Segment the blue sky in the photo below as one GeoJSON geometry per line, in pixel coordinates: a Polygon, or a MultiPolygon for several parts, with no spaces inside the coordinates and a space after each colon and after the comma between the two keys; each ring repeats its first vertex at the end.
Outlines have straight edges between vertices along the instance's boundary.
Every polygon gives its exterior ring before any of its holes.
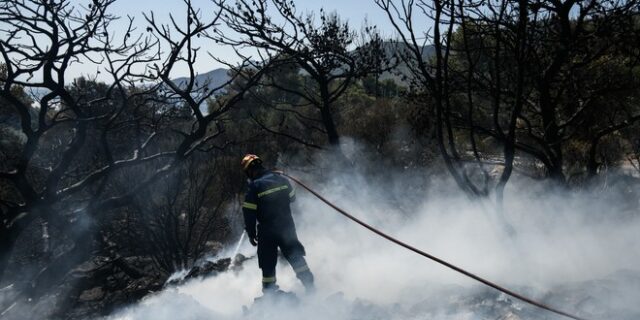
{"type": "MultiPolygon", "coordinates": [[[[326,0],[322,1],[304,0],[296,0],[295,3],[299,13],[306,12],[318,12],[321,7],[328,12],[336,12],[342,19],[346,20],[351,24],[352,28],[359,29],[364,25],[365,20],[371,25],[376,25],[386,36],[392,36],[393,32],[385,13],[371,0],[326,0]]],[[[182,14],[186,7],[182,0],[117,0],[111,11],[118,16],[130,15],[136,17],[140,30],[145,30],[146,24],[143,20],[142,13],[153,11],[159,21],[168,21],[169,14],[173,14],[177,18],[186,16],[182,14]]],[[[201,45],[217,56],[234,62],[238,61],[231,49],[216,45],[209,40],[201,45]]],[[[198,70],[205,72],[223,66],[202,53],[198,62],[198,70]]],[[[209,12],[213,13],[214,7],[209,0],[192,0],[193,4],[201,9],[205,18],[209,12]]],[[[182,76],[187,72],[183,65],[178,67],[173,77],[182,76]]],[[[120,24],[124,28],[124,23],[120,24]]]]}
{"type": "MultiPolygon", "coordinates": [[[[365,20],[371,25],[377,25],[384,36],[390,37],[395,34],[384,12],[371,0],[326,0],[322,1],[304,0],[294,0],[299,13],[306,12],[318,12],[321,7],[328,12],[336,12],[343,20],[347,20],[354,29],[359,30],[364,24],[365,20]]],[[[185,16],[184,12],[186,7],[182,0],[117,0],[111,8],[110,13],[123,17],[132,16],[136,19],[134,24],[137,28],[137,32],[144,32],[148,24],[144,20],[142,13],[148,13],[153,11],[157,20],[163,23],[169,22],[169,15],[173,14],[178,21],[183,21],[185,16]]],[[[220,46],[209,40],[198,43],[202,48],[196,66],[198,71],[202,73],[224,66],[210,58],[204,51],[210,52],[217,57],[230,62],[239,62],[231,48],[220,46]]],[[[101,67],[84,63],[75,65],[70,68],[70,79],[83,75],[95,75],[96,71],[101,67]]],[[[191,0],[196,7],[201,8],[203,17],[213,13],[215,8],[209,0],[191,0]]],[[[120,36],[124,34],[126,26],[126,18],[111,26],[111,31],[120,36]]],[[[187,68],[183,65],[177,65],[172,77],[179,77],[187,74],[187,68]]],[[[75,4],[87,6],[92,0],[70,0],[75,4]]],[[[420,21],[426,22],[425,18],[421,17],[420,21]]],[[[100,79],[104,81],[110,81],[107,79],[100,79]]],[[[422,30],[426,30],[426,24],[422,30]]]]}
{"type": "MultiPolygon", "coordinates": [[[[320,1],[306,0],[294,0],[296,6],[300,12],[307,11],[312,11],[316,12],[321,8],[329,12],[335,11],[342,17],[349,20],[353,26],[360,26],[367,17],[371,24],[376,24],[388,29],[389,25],[387,19],[383,11],[377,7],[372,0],[324,0],[320,1]]],[[[117,0],[112,8],[112,12],[120,16],[131,15],[137,16],[144,12],[154,11],[157,16],[166,16],[170,13],[181,13],[185,6],[182,0],[117,0]]],[[[213,8],[210,1],[206,0],[192,0],[192,3],[206,12],[205,8],[209,7],[213,8]]],[[[77,1],[81,3],[90,1],[77,1]]]]}

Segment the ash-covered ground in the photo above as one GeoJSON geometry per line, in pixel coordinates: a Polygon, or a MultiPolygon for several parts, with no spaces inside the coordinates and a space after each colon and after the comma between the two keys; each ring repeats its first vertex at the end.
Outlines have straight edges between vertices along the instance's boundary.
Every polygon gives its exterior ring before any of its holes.
{"type": "MultiPolygon", "coordinates": [[[[505,232],[504,221],[496,217],[491,203],[473,202],[449,190],[453,187],[444,181],[420,181],[417,174],[395,174],[372,182],[365,175],[341,173],[317,183],[306,177],[323,194],[340,206],[395,237],[481,276],[556,308],[590,319],[640,319],[640,235],[640,214],[638,204],[630,203],[624,193],[609,189],[568,192],[529,180],[512,181],[507,191],[505,217],[516,233],[505,232]]],[[[260,272],[255,258],[245,261],[241,267],[209,277],[193,279],[148,297],[138,304],[118,311],[108,319],[321,319],[344,320],[369,319],[562,319],[562,317],[526,304],[487,287],[395,245],[350,222],[299,188],[294,208],[299,237],[306,247],[309,264],[316,277],[318,292],[313,296],[305,296],[290,267],[282,259],[278,266],[278,283],[282,289],[298,293],[301,299],[300,304],[264,303],[251,307],[255,297],[260,296],[260,272]],[[243,312],[243,306],[249,307],[249,312],[243,312]]],[[[255,249],[244,242],[239,252],[247,256],[255,255],[255,249]]],[[[230,244],[223,256],[233,254],[236,245],[230,244]]]]}

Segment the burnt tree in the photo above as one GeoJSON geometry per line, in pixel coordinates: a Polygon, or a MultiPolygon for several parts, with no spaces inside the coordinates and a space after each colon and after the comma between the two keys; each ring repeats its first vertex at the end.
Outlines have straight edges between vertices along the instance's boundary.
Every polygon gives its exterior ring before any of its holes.
{"type": "MultiPolygon", "coordinates": [[[[18,154],[2,167],[0,182],[4,190],[10,190],[11,197],[2,197],[0,229],[0,280],[23,232],[38,220],[58,231],[54,234],[43,228],[43,239],[56,238],[72,245],[46,254],[44,268],[29,281],[24,294],[36,298],[76,265],[89,258],[96,244],[103,242],[99,223],[104,213],[130,204],[134,198],[171,173],[193,154],[223,148],[226,143],[217,140],[225,129],[216,121],[241,100],[247,89],[257,84],[262,71],[237,74],[245,78],[244,86],[225,99],[216,101],[217,109],[204,115],[199,106],[214,93],[195,83],[194,65],[198,49],[192,42],[216,26],[219,15],[204,20],[187,0],[186,26],[175,23],[170,27],[158,25],[152,15],[147,16],[149,25],[145,32],[136,33],[132,17],[124,21],[129,25],[125,33],[116,38],[110,28],[117,18],[108,12],[114,0],[96,0],[86,7],[73,5],[71,1],[13,0],[0,3],[0,24],[6,33],[0,40],[0,52],[5,70],[0,76],[0,99],[13,117],[19,119],[20,143],[18,154]],[[168,78],[177,63],[186,63],[189,71],[188,83],[180,86],[168,78]],[[70,68],[78,65],[92,66],[96,71],[93,79],[69,79],[70,68]],[[40,92],[33,104],[23,98],[23,92],[40,92]],[[127,175],[132,173],[145,173],[131,180],[127,175]]],[[[235,68],[242,68],[251,63],[246,60],[235,68]]],[[[53,251],[47,245],[42,250],[53,251]]]]}
{"type": "MultiPolygon", "coordinates": [[[[264,85],[271,86],[284,93],[297,95],[306,103],[315,107],[325,135],[329,144],[336,147],[339,143],[340,137],[335,119],[337,111],[336,102],[354,81],[366,75],[383,70],[389,63],[387,58],[383,57],[382,42],[373,27],[367,27],[363,35],[362,43],[357,43],[358,36],[347,23],[341,21],[336,14],[328,14],[321,10],[318,23],[311,13],[305,17],[297,12],[293,2],[278,0],[245,1],[241,0],[232,5],[220,0],[215,2],[224,10],[222,17],[233,33],[219,33],[220,41],[239,47],[247,47],[256,48],[265,61],[278,61],[284,65],[293,63],[299,69],[305,80],[303,85],[297,88],[283,85],[272,78],[265,77],[264,85]],[[272,11],[274,16],[269,16],[272,11]]],[[[285,110],[290,113],[296,110],[285,110]]]]}

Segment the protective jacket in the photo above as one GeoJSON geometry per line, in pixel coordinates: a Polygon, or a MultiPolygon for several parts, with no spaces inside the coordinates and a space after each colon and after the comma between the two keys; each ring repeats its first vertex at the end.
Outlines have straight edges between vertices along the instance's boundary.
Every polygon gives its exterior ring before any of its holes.
{"type": "Polygon", "coordinates": [[[257,229],[259,233],[281,233],[290,229],[295,230],[295,225],[291,214],[290,203],[295,200],[295,191],[287,179],[280,175],[269,171],[265,171],[260,176],[249,183],[243,206],[243,212],[247,234],[251,237],[256,237],[256,221],[258,225],[257,229]]]}

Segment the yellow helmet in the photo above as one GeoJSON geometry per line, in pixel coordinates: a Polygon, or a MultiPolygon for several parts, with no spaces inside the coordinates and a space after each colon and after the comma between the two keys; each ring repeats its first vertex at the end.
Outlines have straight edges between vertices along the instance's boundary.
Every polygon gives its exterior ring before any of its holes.
{"type": "Polygon", "coordinates": [[[262,163],[262,160],[256,155],[252,154],[248,154],[244,156],[241,162],[241,164],[243,171],[246,171],[251,165],[254,162],[258,164],[262,163]]]}

